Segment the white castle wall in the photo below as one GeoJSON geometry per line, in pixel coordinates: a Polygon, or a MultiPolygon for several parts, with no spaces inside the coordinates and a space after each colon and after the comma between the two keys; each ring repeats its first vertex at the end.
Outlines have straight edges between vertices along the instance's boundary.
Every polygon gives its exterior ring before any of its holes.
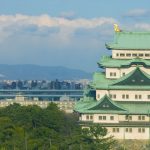
{"type": "Polygon", "coordinates": [[[108,95],[112,95],[111,99],[117,101],[150,101],[150,98],[148,98],[148,95],[150,95],[150,91],[136,90],[108,90],[110,91],[106,90],[96,90],[96,99],[99,100],[105,95],[107,94],[108,95]],[[127,94],[129,98],[126,98],[126,96],[127,94]],[[125,95],[125,98],[123,98],[123,95],[125,95]],[[134,96],[137,95],[137,98],[134,96]],[[141,99],[140,97],[139,95],[141,95],[141,99]]]}
{"type": "Polygon", "coordinates": [[[128,115],[130,116],[115,114],[98,114],[94,113],[96,114],[82,114],[80,118],[80,121],[92,121],[94,123],[112,123],[127,122],[136,122],[134,121],[139,122],[150,122],[150,117],[147,115],[128,115]],[[103,116],[101,117],[105,116],[106,117],[105,121],[104,119],[101,119],[100,121],[99,116],[103,116]],[[144,120],[140,119],[142,120],[139,120],[139,116],[142,117],[144,117],[144,120]],[[113,120],[111,120],[111,118],[113,115],[113,120]],[[132,119],[130,119],[131,116],[132,119]],[[88,115],[88,120],[87,118],[88,115]],[[91,117],[92,115],[92,119],[91,117]],[[126,118],[127,116],[128,118],[126,118]]]}
{"type": "Polygon", "coordinates": [[[150,51],[148,50],[142,50],[144,51],[140,50],[141,51],[137,50],[112,50],[112,58],[117,59],[130,59],[138,57],[141,58],[146,59],[150,59],[150,51]],[[130,54],[132,56],[127,56],[130,54]]]}
{"type": "MultiPolygon", "coordinates": [[[[117,79],[129,73],[135,69],[136,67],[137,66],[133,66],[129,68],[106,68],[106,78],[115,79],[117,79]]],[[[139,66],[141,70],[145,72],[150,75],[150,68],[144,68],[143,66],[139,66]]]]}
{"type": "Polygon", "coordinates": [[[136,139],[143,140],[141,139],[145,140],[150,138],[150,133],[148,132],[150,132],[149,128],[144,128],[145,132],[138,132],[139,128],[137,127],[132,127],[132,132],[126,132],[126,128],[130,129],[127,127],[119,127],[119,132],[113,132],[113,127],[107,127],[108,132],[109,134],[107,135],[110,135],[114,136],[115,139],[136,139]]]}
{"type": "MultiPolygon", "coordinates": [[[[94,123],[105,123],[109,125],[109,123],[118,123],[118,126],[116,127],[106,127],[108,131],[108,136],[114,136],[114,138],[119,139],[149,139],[150,137],[150,129],[147,127],[138,127],[138,122],[143,122],[143,120],[139,121],[138,118],[139,115],[132,115],[132,120],[128,121],[131,122],[138,121],[137,123],[137,127],[128,127],[124,125],[123,127],[119,127],[119,122],[124,121],[124,122],[127,121],[125,115],[111,114],[82,114],[80,118],[80,121],[84,121],[84,122],[88,121],[88,122],[90,121],[94,123]],[[98,120],[99,116],[106,116],[106,120],[98,120]],[[111,115],[112,116],[114,116],[114,120],[110,120],[111,115]],[[86,119],[87,117],[85,116],[89,116],[88,119],[86,119]],[[92,119],[90,119],[90,116],[92,116],[92,119]],[[140,129],[140,133],[139,131],[140,129]]],[[[149,117],[145,115],[145,118],[144,122],[149,122],[149,117]]]]}

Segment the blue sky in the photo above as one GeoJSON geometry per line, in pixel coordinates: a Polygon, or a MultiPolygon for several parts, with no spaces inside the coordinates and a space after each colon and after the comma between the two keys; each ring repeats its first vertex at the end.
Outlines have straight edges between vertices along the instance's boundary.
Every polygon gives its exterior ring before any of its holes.
{"type": "Polygon", "coordinates": [[[150,0],[128,0],[124,1],[118,0],[51,0],[0,0],[0,63],[5,64],[33,64],[51,66],[62,66],[85,70],[89,72],[96,70],[97,66],[96,62],[100,59],[101,56],[110,54],[110,51],[105,49],[105,43],[109,41],[113,40],[113,24],[118,23],[121,28],[127,30],[139,30],[150,31],[150,0]]]}

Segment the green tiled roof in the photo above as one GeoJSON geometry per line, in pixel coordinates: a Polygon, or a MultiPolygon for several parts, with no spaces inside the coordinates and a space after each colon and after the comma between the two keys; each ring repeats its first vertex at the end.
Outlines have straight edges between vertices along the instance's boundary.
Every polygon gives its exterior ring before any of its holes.
{"type": "Polygon", "coordinates": [[[109,49],[114,49],[118,50],[116,49],[131,50],[150,50],[150,32],[127,32],[123,31],[121,32],[115,32],[114,40],[115,41],[111,43],[107,43],[106,46],[109,49]]]}
{"type": "Polygon", "coordinates": [[[119,67],[117,68],[125,67],[123,68],[128,67],[130,67],[132,65],[143,65],[145,67],[150,67],[150,62],[149,60],[145,60],[141,58],[136,58],[128,60],[126,59],[114,59],[109,56],[103,56],[98,63],[99,66],[103,68],[107,67],[112,68],[114,68],[119,67]]]}
{"type": "Polygon", "coordinates": [[[136,67],[136,69],[132,71],[132,72],[118,80],[114,83],[112,84],[115,85],[124,85],[139,86],[144,85],[149,86],[150,84],[150,76],[142,71],[141,71],[139,67],[136,67]]]}
{"type": "Polygon", "coordinates": [[[96,103],[95,103],[94,107],[93,105],[90,106],[92,107],[87,110],[98,110],[96,109],[106,110],[121,111],[126,111],[124,109],[119,106],[106,95],[102,98],[101,99],[101,100],[96,103]]]}
{"type": "Polygon", "coordinates": [[[94,73],[93,77],[93,81],[90,85],[93,89],[97,89],[116,90],[146,90],[150,90],[150,75],[147,74],[143,72],[137,67],[136,69],[124,76],[118,79],[108,79],[106,78],[104,73],[102,73],[98,72],[94,73]]]}
{"type": "Polygon", "coordinates": [[[115,107],[120,109],[112,109],[112,107],[109,108],[105,107],[106,108],[99,107],[101,103],[102,104],[105,101],[103,96],[103,98],[99,101],[95,100],[88,101],[90,100],[86,100],[86,97],[84,100],[77,102],[77,103],[74,109],[75,109],[75,111],[80,113],[95,114],[145,114],[149,115],[150,113],[150,102],[128,101],[113,101],[109,99],[110,103],[115,107]],[[90,109],[94,107],[97,109],[90,109]]]}

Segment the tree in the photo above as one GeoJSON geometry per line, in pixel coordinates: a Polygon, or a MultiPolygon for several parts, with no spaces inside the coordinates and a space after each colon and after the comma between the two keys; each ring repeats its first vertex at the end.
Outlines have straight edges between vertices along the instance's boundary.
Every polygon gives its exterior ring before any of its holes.
{"type": "Polygon", "coordinates": [[[99,124],[94,124],[89,127],[81,129],[81,130],[80,134],[78,134],[74,135],[72,139],[71,138],[68,144],[69,147],[71,147],[71,149],[75,149],[84,150],[84,149],[89,150],[110,150],[114,145],[116,141],[114,140],[112,136],[107,136],[108,133],[106,128],[101,127],[99,124]]]}

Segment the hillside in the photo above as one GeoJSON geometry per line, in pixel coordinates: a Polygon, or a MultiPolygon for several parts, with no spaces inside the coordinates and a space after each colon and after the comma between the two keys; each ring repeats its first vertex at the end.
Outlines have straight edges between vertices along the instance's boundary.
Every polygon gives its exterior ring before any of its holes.
{"type": "Polygon", "coordinates": [[[86,79],[90,79],[91,77],[91,73],[88,73],[84,71],[75,69],[71,69],[64,67],[57,66],[57,67],[42,66],[34,65],[10,65],[0,64],[0,79],[19,80],[17,79],[24,80],[29,80],[33,79],[40,80],[52,80],[56,79],[63,80],[69,80],[86,79]]]}

